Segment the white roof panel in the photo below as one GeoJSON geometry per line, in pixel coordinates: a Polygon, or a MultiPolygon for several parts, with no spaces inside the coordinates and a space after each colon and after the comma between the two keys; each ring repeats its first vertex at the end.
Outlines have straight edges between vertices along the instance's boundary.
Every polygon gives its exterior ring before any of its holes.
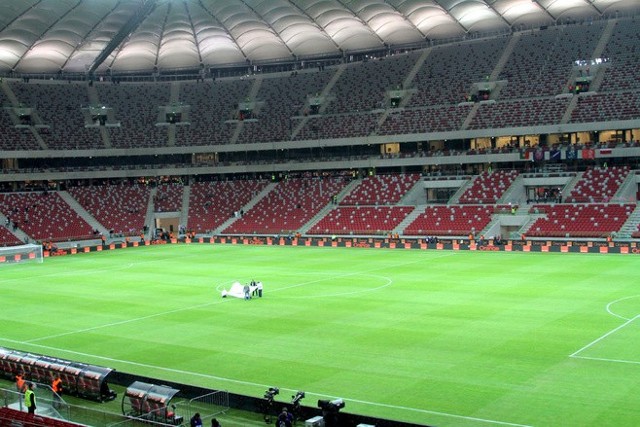
{"type": "Polygon", "coordinates": [[[640,11],[640,0],[304,0],[60,0],[50,1],[28,0],[1,0],[0,5],[0,72],[16,71],[28,73],[65,71],[83,72],[95,67],[100,71],[148,71],[155,68],[168,69],[275,60],[365,50],[417,42],[424,40],[457,37],[470,33],[518,29],[573,20],[598,18],[604,14],[640,11]]]}

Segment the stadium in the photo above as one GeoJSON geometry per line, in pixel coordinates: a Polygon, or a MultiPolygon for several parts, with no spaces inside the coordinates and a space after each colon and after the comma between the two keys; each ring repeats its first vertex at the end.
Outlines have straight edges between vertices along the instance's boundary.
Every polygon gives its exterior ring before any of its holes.
{"type": "Polygon", "coordinates": [[[638,425],[640,296],[635,281],[640,250],[640,62],[637,0],[5,0],[0,5],[0,298],[2,302],[0,344],[0,426],[73,426],[194,425],[196,412],[207,426],[215,419],[225,426],[294,425],[317,426],[629,426],[638,425]],[[35,385],[35,415],[30,410],[28,382],[35,385]]]}

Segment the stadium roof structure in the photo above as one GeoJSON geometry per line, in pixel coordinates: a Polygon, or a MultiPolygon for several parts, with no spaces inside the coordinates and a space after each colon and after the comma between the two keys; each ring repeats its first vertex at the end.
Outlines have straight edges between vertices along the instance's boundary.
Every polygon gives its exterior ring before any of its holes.
{"type": "Polygon", "coordinates": [[[339,55],[461,37],[472,34],[515,30],[573,20],[586,20],[628,12],[637,13],[640,8],[639,0],[3,0],[0,4],[0,73],[52,73],[127,72],[197,68],[339,55]]]}

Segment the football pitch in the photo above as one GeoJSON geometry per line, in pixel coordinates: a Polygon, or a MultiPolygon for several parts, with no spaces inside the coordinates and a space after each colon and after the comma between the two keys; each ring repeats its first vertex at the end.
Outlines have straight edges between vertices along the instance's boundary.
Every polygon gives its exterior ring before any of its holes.
{"type": "Polygon", "coordinates": [[[635,426],[640,424],[640,260],[634,255],[467,252],[345,248],[196,245],[162,245],[50,258],[42,263],[0,266],[0,346],[110,367],[122,371],[261,397],[269,386],[281,388],[275,402],[288,402],[298,389],[307,392],[302,404],[315,407],[318,399],[343,398],[347,406],[341,411],[439,426],[635,426]],[[264,296],[247,301],[219,295],[235,281],[246,283],[253,279],[264,283],[264,296]]]}

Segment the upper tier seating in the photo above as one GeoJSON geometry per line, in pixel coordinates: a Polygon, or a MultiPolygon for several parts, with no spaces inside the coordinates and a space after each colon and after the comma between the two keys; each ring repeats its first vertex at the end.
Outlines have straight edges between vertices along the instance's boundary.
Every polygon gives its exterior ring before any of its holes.
{"type": "Polygon", "coordinates": [[[153,83],[121,84],[116,85],[104,83],[95,85],[101,103],[112,109],[116,120],[121,123],[121,127],[108,127],[112,146],[116,148],[147,147],[161,147],[167,145],[167,126],[156,126],[160,118],[159,107],[169,105],[170,85],[166,83],[153,83]]]}
{"type": "Polygon", "coordinates": [[[546,125],[560,122],[569,103],[569,98],[564,98],[558,99],[552,98],[540,99],[533,99],[509,101],[501,101],[491,104],[484,104],[480,106],[473,118],[469,127],[471,129],[481,129],[526,126],[546,125]]]}
{"type": "Polygon", "coordinates": [[[334,98],[328,106],[327,113],[334,114],[363,112],[385,107],[386,91],[401,88],[404,80],[417,59],[417,54],[415,53],[391,56],[383,59],[372,59],[368,62],[350,64],[346,66],[345,70],[336,83],[331,92],[334,98]]]}
{"type": "Polygon", "coordinates": [[[85,128],[85,121],[82,109],[90,105],[86,84],[54,82],[50,83],[27,83],[12,81],[10,85],[19,102],[27,107],[34,109],[43,122],[49,128],[38,128],[39,133],[50,150],[105,148],[98,128],[85,128]]]}
{"type": "MultiPolygon", "coordinates": [[[[0,129],[3,129],[0,133],[0,150],[40,150],[41,148],[32,133],[30,129],[19,129],[15,128],[7,110],[0,108],[0,129]]],[[[0,90],[0,106],[9,106],[10,102],[6,97],[3,90],[0,90]]]]}
{"type": "Polygon", "coordinates": [[[612,91],[621,90],[640,89],[640,75],[638,72],[638,47],[640,44],[640,35],[637,29],[637,21],[627,22],[620,21],[616,22],[614,31],[602,54],[603,58],[608,58],[610,61],[606,68],[600,91],[612,91]]]}
{"type": "Polygon", "coordinates": [[[547,218],[538,218],[526,233],[528,236],[539,237],[606,237],[619,230],[636,207],[632,204],[559,204],[557,205],[535,205],[530,209],[530,213],[541,212],[546,214],[547,218]]]}
{"type": "Polygon", "coordinates": [[[420,178],[420,174],[395,174],[370,176],[363,179],[358,186],[343,198],[340,203],[342,205],[386,205],[398,203],[407,192],[412,189],[416,183],[420,178]]]}
{"type": "Polygon", "coordinates": [[[106,228],[117,234],[130,235],[136,235],[143,229],[151,190],[145,186],[134,184],[122,184],[120,185],[96,185],[85,187],[70,187],[69,192],[80,204],[87,211],[106,228]]]}
{"type": "Polygon", "coordinates": [[[640,92],[630,92],[625,92],[594,94],[587,96],[579,96],[577,104],[571,114],[571,122],[592,122],[618,120],[626,120],[637,119],[640,115],[640,92]]]}
{"type": "Polygon", "coordinates": [[[238,212],[267,186],[269,182],[262,180],[238,180],[236,181],[224,181],[202,182],[193,183],[190,187],[189,213],[187,229],[199,233],[211,232],[220,226],[226,221],[233,216],[234,212],[238,212]]]}
{"type": "Polygon", "coordinates": [[[182,210],[182,198],[184,190],[184,185],[179,183],[164,183],[158,185],[156,195],[153,201],[154,203],[154,212],[178,212],[182,210]]]}
{"type": "Polygon", "coordinates": [[[229,144],[237,124],[234,120],[238,120],[238,104],[249,96],[250,91],[253,80],[238,79],[236,80],[221,80],[213,82],[208,81],[202,82],[187,82],[181,83],[180,99],[183,104],[190,106],[189,113],[189,126],[176,126],[176,146],[192,146],[229,144]]]}
{"type": "Polygon", "coordinates": [[[456,206],[432,206],[426,207],[424,212],[417,217],[404,231],[404,235],[433,236],[437,235],[460,236],[466,236],[470,234],[476,234],[483,230],[489,223],[492,215],[495,209],[494,205],[460,205],[456,206]]]}
{"type": "Polygon", "coordinates": [[[55,192],[33,192],[29,193],[10,193],[0,194],[0,211],[21,229],[32,238],[39,241],[51,240],[82,239],[91,238],[93,231],[90,225],[81,217],[55,192]]]}
{"type": "Polygon", "coordinates": [[[485,81],[486,76],[490,75],[508,41],[507,37],[484,40],[478,40],[450,45],[434,47],[412,82],[413,86],[419,90],[410,97],[407,107],[415,107],[432,106],[446,104],[456,104],[465,100],[472,89],[473,84],[485,81]]]}
{"type": "Polygon", "coordinates": [[[295,140],[312,140],[332,138],[338,138],[359,137],[368,136],[373,132],[382,113],[360,113],[358,114],[325,116],[325,115],[310,117],[305,125],[300,132],[296,135],[295,140]]]}
{"type": "Polygon", "coordinates": [[[281,182],[252,208],[222,232],[232,234],[247,234],[251,233],[270,234],[290,233],[296,231],[305,224],[325,206],[329,203],[332,197],[340,192],[346,184],[344,177],[310,177],[308,178],[295,178],[287,180],[281,182]]]}
{"type": "Polygon", "coordinates": [[[256,114],[258,122],[244,121],[237,143],[267,142],[281,141],[290,139],[294,124],[291,117],[307,114],[306,108],[307,97],[321,93],[335,72],[333,69],[328,71],[294,74],[287,77],[271,78],[264,78],[256,96],[259,107],[256,114]]]}
{"type": "Polygon", "coordinates": [[[4,109],[0,109],[0,129],[3,129],[0,133],[0,150],[39,150],[43,149],[39,145],[30,128],[15,128],[8,113],[4,109]]]}
{"type": "MultiPolygon", "coordinates": [[[[497,79],[505,84],[491,97],[497,101],[494,105],[481,105],[469,125],[469,130],[559,124],[568,105],[569,98],[553,99],[556,95],[569,92],[580,72],[599,81],[602,72],[603,79],[596,96],[581,95],[570,119],[573,123],[582,122],[636,119],[640,117],[640,75],[637,71],[637,47],[639,38],[636,21],[620,19],[615,25],[613,33],[602,54],[608,60],[598,72],[574,69],[575,60],[591,58],[602,36],[607,21],[552,26],[547,29],[518,32],[508,36],[473,40],[430,47],[427,52],[421,50],[358,63],[348,63],[317,72],[221,79],[215,81],[134,83],[93,83],[99,102],[112,109],[114,118],[122,127],[105,127],[112,148],[165,147],[171,143],[169,127],[156,125],[164,120],[158,108],[171,105],[171,86],[177,86],[177,102],[188,107],[187,124],[175,125],[175,145],[192,146],[288,141],[307,110],[308,96],[327,92],[322,116],[310,118],[295,140],[324,139],[460,130],[472,106],[459,104],[492,75],[510,40],[517,39],[497,79]],[[394,110],[382,124],[377,123],[388,104],[387,92],[399,88],[407,90],[406,108],[394,110]],[[256,121],[239,121],[238,104],[246,100],[255,103],[256,121]],[[408,80],[419,58],[427,54],[412,80],[408,80]],[[333,86],[328,86],[337,69],[344,70],[333,86]]],[[[81,109],[91,104],[87,82],[34,81],[28,82],[9,80],[3,83],[12,89],[19,102],[35,109],[47,127],[34,127],[47,147],[53,150],[101,149],[106,147],[98,127],[85,128],[85,115],[81,109]]],[[[43,150],[30,129],[18,130],[6,110],[0,112],[0,148],[8,150],[43,150]]],[[[0,101],[4,108],[12,103],[0,90],[0,101]]]]}
{"type": "Polygon", "coordinates": [[[395,111],[390,114],[379,128],[376,133],[382,135],[452,131],[461,129],[464,122],[472,107],[466,104],[464,105],[452,105],[399,110],[395,111]]]}
{"type": "Polygon", "coordinates": [[[586,202],[590,203],[607,202],[611,201],[629,173],[629,166],[624,167],[596,168],[591,168],[586,171],[567,197],[565,198],[564,202],[586,202]]]}
{"type": "Polygon", "coordinates": [[[353,234],[357,235],[386,234],[394,230],[414,208],[413,206],[359,206],[355,207],[351,206],[346,207],[342,206],[332,210],[309,230],[309,234],[353,234]]]}
{"type": "Polygon", "coordinates": [[[0,226],[0,246],[9,246],[18,245],[22,243],[10,230],[3,226],[0,226]]]}
{"type": "Polygon", "coordinates": [[[513,170],[500,170],[491,172],[484,172],[475,179],[472,184],[462,195],[458,201],[462,204],[491,204],[496,203],[517,177],[519,172],[513,170]]]}
{"type": "Polygon", "coordinates": [[[516,44],[513,51],[499,76],[499,80],[506,80],[508,84],[500,91],[500,98],[505,99],[551,96],[566,92],[574,61],[591,57],[600,38],[604,24],[599,21],[590,25],[553,27],[543,30],[522,34],[516,44]]]}

